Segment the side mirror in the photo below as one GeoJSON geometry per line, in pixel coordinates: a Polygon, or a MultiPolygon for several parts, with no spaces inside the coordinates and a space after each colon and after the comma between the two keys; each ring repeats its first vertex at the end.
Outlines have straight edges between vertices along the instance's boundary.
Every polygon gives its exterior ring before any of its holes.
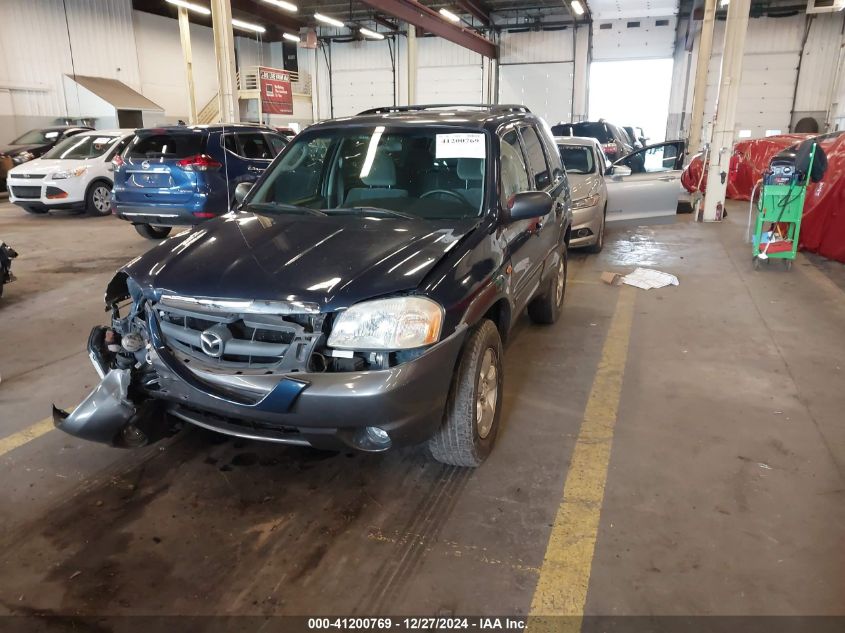
{"type": "Polygon", "coordinates": [[[514,194],[509,200],[507,204],[507,217],[509,222],[513,222],[526,219],[530,219],[548,215],[551,211],[553,206],[553,201],[550,195],[546,192],[534,191],[514,194]]]}
{"type": "Polygon", "coordinates": [[[250,182],[240,182],[236,187],[234,194],[236,205],[240,205],[244,200],[247,195],[251,189],[254,183],[250,182]]]}
{"type": "Polygon", "coordinates": [[[624,165],[618,164],[616,165],[612,165],[608,173],[616,177],[621,177],[630,176],[632,172],[630,168],[624,165]]]}

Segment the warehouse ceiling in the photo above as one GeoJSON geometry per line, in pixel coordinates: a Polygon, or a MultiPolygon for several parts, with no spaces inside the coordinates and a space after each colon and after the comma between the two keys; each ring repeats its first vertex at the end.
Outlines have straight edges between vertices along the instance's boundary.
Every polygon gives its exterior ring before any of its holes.
{"type": "MultiPolygon", "coordinates": [[[[499,30],[505,28],[560,28],[575,21],[580,22],[679,15],[683,17],[691,14],[700,19],[704,0],[580,0],[585,10],[584,15],[578,16],[570,9],[570,0],[422,0],[421,4],[435,11],[446,9],[460,16],[459,27],[485,34],[492,28],[499,30]]],[[[261,37],[265,40],[274,41],[280,39],[284,32],[295,33],[305,26],[321,26],[322,35],[349,35],[344,29],[333,29],[314,20],[314,13],[318,12],[344,22],[359,23],[377,31],[404,30],[405,25],[386,10],[375,9],[372,5],[383,6],[389,3],[357,0],[291,0],[297,7],[297,11],[292,13],[273,4],[274,0],[231,0],[233,17],[263,26],[267,30],[261,37]]],[[[806,0],[752,0],[752,16],[781,14],[802,11],[806,6],[806,0]]],[[[135,9],[175,18],[178,9],[164,0],[132,0],[135,9]]],[[[190,21],[211,26],[211,17],[191,12],[190,21]]],[[[194,4],[209,7],[209,0],[189,0],[194,4]]],[[[257,37],[254,33],[238,31],[237,35],[257,37]]],[[[723,18],[725,11],[723,7],[718,14],[723,18]]]]}

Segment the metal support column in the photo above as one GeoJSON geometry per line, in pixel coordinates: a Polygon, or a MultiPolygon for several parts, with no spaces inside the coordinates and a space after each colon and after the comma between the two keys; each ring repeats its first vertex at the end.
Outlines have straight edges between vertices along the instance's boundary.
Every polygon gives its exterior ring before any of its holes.
{"type": "Polygon", "coordinates": [[[408,47],[407,54],[408,105],[414,105],[416,102],[417,63],[417,51],[416,28],[414,25],[408,24],[407,31],[407,43],[408,47]]]}
{"type": "Polygon", "coordinates": [[[750,7],[750,0],[734,0],[729,4],[725,32],[725,41],[721,67],[720,79],[712,141],[710,147],[706,194],[704,200],[703,221],[720,221],[723,217],[730,162],[735,134],[735,118],[740,86],[745,38],[748,26],[750,7]]]}
{"type": "Polygon", "coordinates": [[[230,0],[211,0],[212,19],[218,82],[218,99],[220,118],[221,122],[228,123],[239,122],[239,111],[236,74],[234,40],[230,0]]]}
{"type": "Polygon", "coordinates": [[[690,154],[697,152],[701,148],[703,120],[706,97],[709,62],[711,57],[717,0],[705,0],[705,11],[699,41],[693,97],[693,101],[689,133],[689,142],[687,147],[690,154]]]}
{"type": "Polygon", "coordinates": [[[190,33],[190,25],[188,17],[188,10],[181,6],[178,10],[178,20],[180,32],[181,45],[184,59],[188,93],[188,107],[189,105],[188,119],[190,124],[197,124],[197,112],[192,63],[192,53],[190,33]]]}

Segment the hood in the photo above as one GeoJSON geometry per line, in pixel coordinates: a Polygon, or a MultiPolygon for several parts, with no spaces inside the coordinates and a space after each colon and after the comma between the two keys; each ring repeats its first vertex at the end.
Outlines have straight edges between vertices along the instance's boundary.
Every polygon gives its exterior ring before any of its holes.
{"type": "Polygon", "coordinates": [[[601,178],[599,175],[595,174],[568,174],[570,186],[571,198],[573,201],[581,199],[597,193],[600,188],[601,178]]]}
{"type": "Polygon", "coordinates": [[[65,170],[80,166],[85,166],[88,161],[81,159],[47,159],[37,158],[17,166],[8,171],[9,175],[22,174],[41,174],[48,175],[60,170],[65,170]]]}
{"type": "Polygon", "coordinates": [[[308,302],[318,304],[323,311],[333,311],[363,300],[417,288],[428,272],[478,224],[478,219],[441,221],[413,220],[348,215],[324,217],[294,214],[231,213],[170,238],[127,265],[123,270],[143,287],[163,293],[194,297],[308,302]]]}
{"type": "Polygon", "coordinates": [[[23,145],[12,145],[0,146],[0,155],[7,155],[12,156],[25,151],[36,153],[49,146],[49,144],[27,144],[23,145]]]}

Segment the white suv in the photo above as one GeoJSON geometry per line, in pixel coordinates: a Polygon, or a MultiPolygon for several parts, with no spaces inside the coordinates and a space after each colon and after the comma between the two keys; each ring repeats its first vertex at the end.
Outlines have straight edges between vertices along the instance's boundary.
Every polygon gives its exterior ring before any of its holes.
{"type": "Polygon", "coordinates": [[[10,170],[7,175],[7,187],[11,202],[19,206],[29,213],[43,214],[52,209],[72,209],[83,210],[90,215],[108,215],[111,211],[110,197],[113,181],[111,160],[134,137],[134,130],[128,129],[88,131],[65,139],[40,158],[20,165],[10,170]]]}

